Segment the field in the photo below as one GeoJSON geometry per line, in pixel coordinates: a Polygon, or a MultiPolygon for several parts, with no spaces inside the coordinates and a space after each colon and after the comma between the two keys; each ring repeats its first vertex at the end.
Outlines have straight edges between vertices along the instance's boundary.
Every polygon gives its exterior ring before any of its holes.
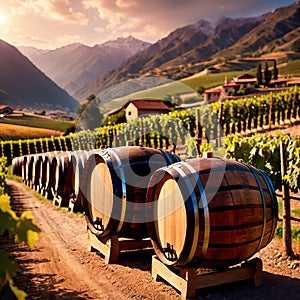
{"type": "Polygon", "coordinates": [[[59,136],[62,135],[62,132],[55,130],[40,128],[33,128],[35,127],[17,125],[9,124],[2,123],[0,126],[0,141],[14,140],[25,139],[29,139],[43,137],[59,136]]]}
{"type": "Polygon", "coordinates": [[[42,117],[27,115],[23,115],[25,116],[13,116],[2,118],[0,118],[0,123],[19,125],[24,126],[28,126],[36,128],[41,128],[64,132],[71,127],[75,123],[71,122],[62,121],[54,120],[46,117],[42,117]]]}
{"type": "Polygon", "coordinates": [[[23,116],[11,116],[3,118],[0,118],[0,140],[4,141],[9,140],[27,139],[34,138],[56,136],[60,136],[73,126],[75,124],[72,122],[59,121],[44,117],[33,116],[29,115],[25,115],[23,116]]]}

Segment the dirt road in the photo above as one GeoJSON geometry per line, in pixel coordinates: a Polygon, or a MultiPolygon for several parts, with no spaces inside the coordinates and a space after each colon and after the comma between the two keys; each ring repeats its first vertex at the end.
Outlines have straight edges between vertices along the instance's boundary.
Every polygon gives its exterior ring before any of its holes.
{"type": "MultiPolygon", "coordinates": [[[[0,248],[4,247],[17,262],[19,269],[16,280],[17,286],[28,293],[28,299],[163,299],[180,299],[180,295],[170,286],[164,282],[154,282],[151,277],[151,257],[154,253],[150,250],[137,252],[121,253],[119,263],[106,265],[99,254],[89,252],[84,218],[53,207],[51,203],[37,199],[32,195],[32,191],[25,188],[23,184],[7,180],[8,192],[11,196],[11,200],[14,208],[19,214],[24,210],[33,212],[37,224],[42,231],[32,251],[23,245],[16,245],[7,239],[1,244],[0,248]]],[[[289,260],[281,254],[281,241],[275,240],[257,255],[263,259],[263,287],[255,288],[248,282],[241,282],[210,289],[201,290],[197,291],[197,299],[263,299],[267,298],[278,299],[300,299],[300,268],[298,259],[289,260]]]]}

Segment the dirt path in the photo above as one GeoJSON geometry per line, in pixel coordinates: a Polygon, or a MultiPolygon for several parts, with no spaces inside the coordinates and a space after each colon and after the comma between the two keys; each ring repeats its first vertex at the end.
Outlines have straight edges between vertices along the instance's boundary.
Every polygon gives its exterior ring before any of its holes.
{"type": "MultiPolygon", "coordinates": [[[[65,211],[59,210],[50,203],[35,198],[30,190],[26,189],[22,184],[7,180],[8,191],[10,195],[14,209],[19,213],[25,210],[33,212],[37,225],[43,230],[33,250],[21,245],[16,245],[7,239],[0,246],[8,250],[19,266],[19,270],[16,281],[17,285],[28,293],[28,299],[176,299],[180,299],[180,295],[171,287],[164,282],[154,282],[151,278],[151,257],[154,253],[150,251],[131,252],[121,254],[118,264],[106,265],[101,257],[96,253],[87,252],[88,245],[85,227],[85,221],[83,217],[72,215],[65,211]]],[[[257,255],[262,258],[264,267],[263,284],[262,288],[254,288],[249,282],[241,282],[215,288],[202,290],[197,292],[197,299],[263,299],[267,298],[278,299],[300,299],[300,274],[299,260],[289,260],[283,257],[281,250],[281,241],[275,240],[268,246],[257,255]]]]}

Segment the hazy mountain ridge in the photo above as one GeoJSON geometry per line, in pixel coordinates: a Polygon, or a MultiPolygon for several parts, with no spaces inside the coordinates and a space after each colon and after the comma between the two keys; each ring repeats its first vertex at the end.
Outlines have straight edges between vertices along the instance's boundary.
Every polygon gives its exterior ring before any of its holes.
{"type": "Polygon", "coordinates": [[[79,103],[66,92],[58,86],[35,66],[29,59],[20,53],[18,49],[7,43],[1,40],[0,41],[0,57],[6,57],[0,60],[0,90],[2,90],[0,97],[0,104],[8,104],[14,107],[38,109],[61,109],[65,110],[76,111],[79,105],[79,103]]]}
{"type": "Polygon", "coordinates": [[[96,78],[100,78],[117,66],[123,61],[138,52],[144,49],[150,45],[149,43],[136,39],[131,36],[124,38],[119,38],[113,41],[109,41],[95,46],[88,46],[81,44],[72,44],[53,50],[40,52],[28,51],[24,47],[20,47],[23,53],[27,54],[30,60],[58,84],[65,89],[71,94],[78,88],[84,84],[96,78]]]}

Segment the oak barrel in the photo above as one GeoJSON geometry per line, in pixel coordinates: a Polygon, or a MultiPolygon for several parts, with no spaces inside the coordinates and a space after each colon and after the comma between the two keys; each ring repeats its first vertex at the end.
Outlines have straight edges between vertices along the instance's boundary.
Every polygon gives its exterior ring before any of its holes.
{"type": "Polygon", "coordinates": [[[12,160],[12,174],[18,176],[22,176],[22,166],[24,158],[24,156],[20,156],[18,157],[14,157],[12,160]]]}
{"type": "Polygon", "coordinates": [[[61,199],[61,206],[68,206],[70,197],[73,192],[72,181],[73,173],[72,152],[66,151],[53,156],[50,163],[50,176],[48,190],[50,191],[51,197],[53,197],[61,199]]]}
{"type": "Polygon", "coordinates": [[[39,173],[35,175],[38,176],[37,180],[38,184],[37,189],[39,193],[48,198],[51,199],[53,198],[51,194],[52,178],[50,173],[51,171],[51,162],[53,158],[54,157],[59,153],[63,152],[61,151],[55,151],[51,152],[41,153],[38,157],[38,161],[37,161],[39,173]]]}
{"type": "Polygon", "coordinates": [[[40,154],[31,154],[30,156],[29,154],[26,163],[26,165],[25,170],[26,168],[27,185],[31,187],[33,189],[36,183],[36,176],[39,172],[39,169],[37,169],[37,165],[38,159],[40,154]]]}
{"type": "MultiPolygon", "coordinates": [[[[85,185],[85,181],[84,183],[85,177],[84,168],[86,164],[87,160],[91,154],[96,153],[102,151],[102,148],[98,148],[100,149],[95,149],[87,151],[85,150],[78,150],[72,153],[71,157],[73,168],[72,166],[73,171],[71,175],[71,180],[72,192],[70,196],[73,206],[72,210],[75,212],[81,212],[83,211],[82,206],[82,200],[83,194],[81,190],[85,185]]],[[[70,206],[70,201],[69,203],[69,208],[70,206]]]]}
{"type": "Polygon", "coordinates": [[[147,187],[151,176],[155,170],[180,160],[177,156],[161,150],[146,147],[133,146],[127,147],[110,148],[90,155],[85,166],[83,175],[84,187],[82,191],[84,197],[82,202],[88,226],[92,233],[100,237],[116,235],[121,237],[141,239],[147,237],[147,232],[145,218],[145,203],[147,187]]]}
{"type": "Polygon", "coordinates": [[[147,197],[147,203],[152,203],[152,207],[148,212],[148,219],[153,220],[146,225],[155,251],[160,260],[165,264],[177,267],[182,267],[190,265],[202,267],[221,268],[237,264],[248,259],[268,244],[272,239],[277,225],[277,201],[274,188],[269,178],[264,172],[253,167],[239,162],[214,158],[193,159],[183,162],[174,164],[167,168],[162,168],[154,172],[150,182],[147,197]]]}

